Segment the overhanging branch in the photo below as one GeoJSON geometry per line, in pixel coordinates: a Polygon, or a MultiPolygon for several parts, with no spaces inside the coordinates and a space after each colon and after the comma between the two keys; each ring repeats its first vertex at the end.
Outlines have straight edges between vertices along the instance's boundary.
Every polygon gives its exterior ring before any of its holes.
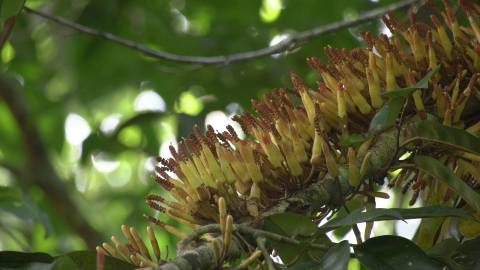
{"type": "Polygon", "coordinates": [[[315,27],[314,28],[291,35],[288,39],[276,45],[254,50],[229,55],[219,56],[191,56],[181,55],[153,49],[136,42],[120,37],[111,33],[98,30],[74,22],[67,19],[44,12],[26,7],[23,7],[25,11],[74,30],[81,33],[109,41],[139,52],[145,55],[156,59],[173,62],[187,64],[212,65],[227,65],[232,63],[250,60],[284,52],[292,49],[310,41],[322,35],[334,32],[343,29],[359,25],[371,20],[379,18],[389,13],[410,7],[414,5],[423,3],[425,0],[405,0],[387,6],[369,11],[359,15],[357,19],[337,22],[332,23],[315,27]]]}

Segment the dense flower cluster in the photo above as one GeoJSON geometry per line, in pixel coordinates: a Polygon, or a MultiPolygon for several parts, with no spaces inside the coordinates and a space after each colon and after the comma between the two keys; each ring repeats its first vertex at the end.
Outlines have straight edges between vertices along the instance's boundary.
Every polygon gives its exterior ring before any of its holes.
{"type": "MultiPolygon", "coordinates": [[[[157,181],[174,199],[166,199],[155,195],[147,196],[148,204],[153,208],[177,220],[190,225],[218,222],[217,201],[219,197],[225,198],[229,211],[236,220],[243,220],[247,217],[256,218],[293,192],[322,179],[326,174],[336,178],[342,165],[348,167],[348,180],[352,187],[361,187],[369,163],[369,149],[375,136],[356,146],[342,146],[340,139],[349,134],[366,133],[373,116],[388,100],[385,93],[414,85],[430,71],[438,69],[429,82],[428,88],[414,91],[412,97],[413,102],[407,103],[404,110],[405,118],[414,116],[424,118],[430,113],[442,120],[444,125],[465,128],[474,134],[480,130],[478,119],[468,117],[468,104],[474,102],[480,97],[478,77],[480,70],[480,5],[465,1],[459,1],[470,26],[462,26],[449,6],[440,14],[431,16],[432,26],[425,22],[415,21],[407,27],[390,16],[383,19],[394,35],[389,38],[384,35],[375,38],[369,32],[363,35],[367,47],[350,50],[326,48],[325,52],[331,64],[324,64],[315,58],[308,58],[308,64],[323,78],[316,89],[309,88],[298,75],[292,72],[293,89],[278,89],[268,94],[260,101],[252,101],[256,115],[246,112],[234,118],[246,133],[246,138],[241,139],[230,125],[222,134],[209,126],[203,135],[197,127],[194,134],[179,144],[177,149],[170,147],[173,158],[165,159],[159,158],[160,164],[157,168],[157,181]]],[[[478,162],[480,157],[466,153],[460,165],[461,176],[474,175],[477,171],[472,162],[478,162]]],[[[424,189],[426,181],[414,183],[416,178],[410,176],[407,188],[424,189]]],[[[150,217],[156,223],[162,225],[160,221],[150,217]]]]}

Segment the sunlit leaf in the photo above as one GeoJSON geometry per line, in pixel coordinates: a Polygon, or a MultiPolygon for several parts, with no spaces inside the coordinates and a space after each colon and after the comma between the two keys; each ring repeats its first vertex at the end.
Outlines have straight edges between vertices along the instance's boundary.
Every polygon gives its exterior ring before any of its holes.
{"type": "Polygon", "coordinates": [[[468,219],[473,217],[464,210],[445,206],[426,206],[428,207],[410,208],[377,208],[362,212],[362,209],[358,209],[345,216],[332,219],[319,228],[323,230],[327,231],[342,227],[364,222],[386,220],[403,220],[421,218],[448,217],[446,216],[463,218],[468,219]]]}
{"type": "Polygon", "coordinates": [[[398,270],[414,269],[431,270],[439,270],[444,269],[442,265],[426,255],[421,249],[410,240],[396,236],[378,236],[370,239],[354,247],[355,254],[362,264],[369,269],[398,270]]]}
{"type": "Polygon", "coordinates": [[[469,186],[461,179],[454,175],[453,172],[444,165],[439,161],[431,157],[427,156],[416,156],[414,159],[415,163],[420,169],[433,176],[437,179],[445,183],[450,187],[460,196],[472,207],[477,211],[480,211],[480,194],[474,190],[469,186]]]}

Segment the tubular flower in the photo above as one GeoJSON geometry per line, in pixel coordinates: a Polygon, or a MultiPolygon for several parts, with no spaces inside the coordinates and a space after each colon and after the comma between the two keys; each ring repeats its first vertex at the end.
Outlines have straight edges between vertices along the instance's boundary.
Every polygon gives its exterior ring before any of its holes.
{"type": "MultiPolygon", "coordinates": [[[[180,142],[177,149],[170,147],[172,158],[158,158],[159,164],[156,168],[156,182],[174,198],[168,200],[155,195],[148,196],[147,201],[152,208],[190,226],[219,223],[218,200],[223,197],[228,207],[226,211],[237,221],[256,220],[278,203],[301,189],[330,177],[341,181],[342,173],[346,173],[351,192],[357,191],[361,192],[366,178],[371,176],[371,171],[380,171],[378,164],[378,151],[373,150],[377,136],[359,144],[342,145],[341,139],[350,134],[366,134],[369,130],[369,124],[375,115],[389,99],[391,92],[401,88],[413,87],[431,71],[438,68],[438,72],[429,79],[428,86],[416,89],[407,99],[403,112],[405,120],[433,115],[446,125],[468,129],[477,136],[480,131],[479,125],[471,116],[472,104],[477,104],[480,97],[479,85],[480,61],[480,5],[466,1],[459,1],[468,18],[469,25],[460,26],[450,7],[446,6],[445,22],[432,15],[432,23],[415,22],[410,25],[403,25],[390,16],[383,18],[393,35],[390,39],[383,35],[375,39],[369,32],[363,35],[368,47],[351,50],[329,48],[325,50],[331,64],[323,64],[316,58],[308,58],[307,63],[323,78],[316,89],[312,89],[295,73],[291,73],[292,88],[288,89],[277,89],[269,93],[261,100],[252,102],[255,114],[247,112],[234,117],[246,134],[246,138],[240,138],[230,125],[225,132],[217,132],[209,125],[204,134],[196,127],[194,134],[180,142]]],[[[457,168],[455,172],[469,183],[479,181],[477,169],[480,157],[470,153],[463,153],[461,162],[448,158],[448,165],[457,168]]],[[[403,169],[392,181],[391,185],[404,185],[404,190],[411,189],[422,191],[431,181],[431,177],[416,170],[403,169]]],[[[403,132],[403,141],[408,140],[409,134],[403,132]]]]}

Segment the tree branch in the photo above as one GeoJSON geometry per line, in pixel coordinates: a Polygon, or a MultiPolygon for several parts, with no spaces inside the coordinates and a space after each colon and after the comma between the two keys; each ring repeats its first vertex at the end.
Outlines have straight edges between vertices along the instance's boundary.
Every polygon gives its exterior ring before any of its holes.
{"type": "Polygon", "coordinates": [[[106,40],[139,52],[145,55],[161,60],[187,64],[214,65],[227,65],[232,63],[250,60],[284,52],[292,49],[310,41],[322,35],[335,32],[342,29],[356,26],[371,20],[379,18],[389,13],[406,8],[424,2],[424,0],[403,0],[385,7],[380,8],[369,11],[362,14],[355,19],[331,23],[317,27],[291,35],[288,39],[276,45],[255,50],[222,56],[187,56],[156,50],[130,40],[115,35],[111,33],[97,30],[74,22],[67,19],[44,12],[26,7],[23,8],[27,12],[41,17],[84,34],[106,40]]]}
{"type": "Polygon", "coordinates": [[[84,218],[72,198],[65,184],[58,175],[50,162],[47,150],[45,146],[30,114],[27,106],[24,102],[24,96],[2,75],[0,75],[0,96],[5,102],[16,122],[21,134],[24,143],[28,161],[28,167],[24,169],[25,173],[25,178],[42,189],[53,206],[60,216],[64,217],[65,221],[84,239],[89,247],[94,247],[100,243],[102,239],[100,235],[84,218]]]}

